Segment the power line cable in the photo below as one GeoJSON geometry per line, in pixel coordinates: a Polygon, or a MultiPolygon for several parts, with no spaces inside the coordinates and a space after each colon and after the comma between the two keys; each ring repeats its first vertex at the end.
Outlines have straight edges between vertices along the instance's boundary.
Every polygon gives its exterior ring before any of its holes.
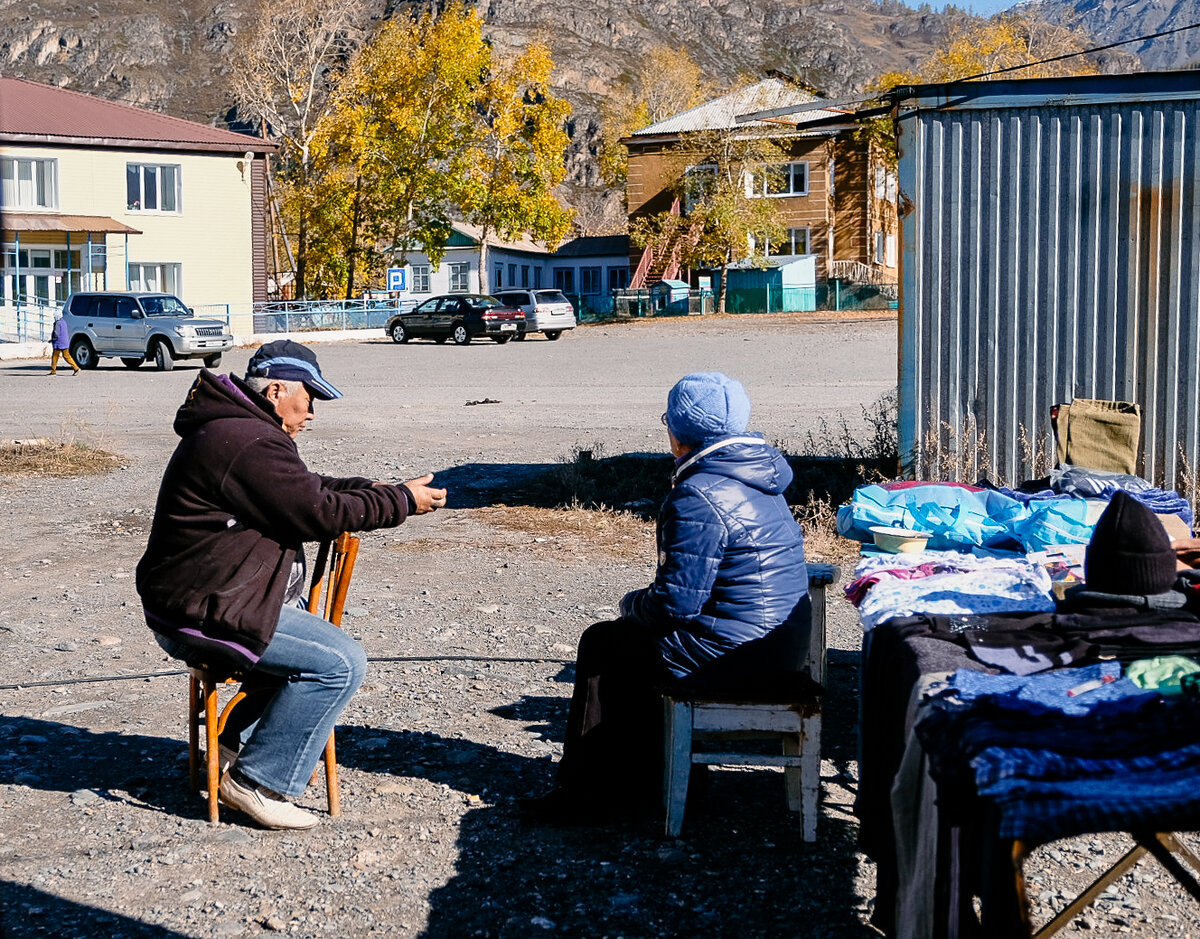
{"type": "Polygon", "coordinates": [[[954,82],[975,80],[991,76],[1059,61],[1074,57],[1091,54],[1129,44],[1151,40],[1198,28],[1200,28],[1200,22],[1189,25],[1107,44],[1056,56],[1034,62],[1020,64],[977,74],[954,80],[954,82]]]}
{"type": "MultiPolygon", "coordinates": [[[[497,657],[465,655],[461,656],[395,656],[369,657],[368,662],[378,663],[423,662],[460,662],[467,661],[509,664],[547,663],[552,664],[572,664],[575,659],[566,659],[539,657],[497,657]]],[[[19,690],[38,687],[68,686],[87,683],[136,680],[144,680],[154,678],[185,675],[189,673],[185,668],[147,673],[86,677],[69,679],[25,682],[0,685],[0,691],[19,690]]]]}

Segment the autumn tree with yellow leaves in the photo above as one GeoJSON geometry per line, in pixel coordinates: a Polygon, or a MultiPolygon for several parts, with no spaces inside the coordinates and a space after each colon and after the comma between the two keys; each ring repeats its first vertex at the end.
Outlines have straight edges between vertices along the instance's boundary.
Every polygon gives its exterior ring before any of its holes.
{"type": "MultiPolygon", "coordinates": [[[[916,72],[890,72],[881,75],[866,88],[868,92],[882,94],[900,86],[958,81],[965,79],[987,80],[994,78],[1041,78],[1095,74],[1099,71],[1096,62],[1083,53],[1093,44],[1091,36],[1083,30],[1049,22],[1036,14],[1023,12],[1005,12],[988,19],[972,18],[952,29],[946,48],[936,50],[916,72]],[[1016,70],[994,74],[1006,69],[1016,70]]],[[[866,124],[861,134],[871,139],[881,157],[890,162],[895,162],[895,136],[890,117],[866,124]]]]}
{"type": "Polygon", "coordinates": [[[537,42],[511,62],[495,62],[476,100],[478,119],[471,144],[464,155],[465,171],[455,177],[459,190],[458,206],[466,220],[480,227],[480,292],[489,293],[487,253],[491,238],[511,240],[527,235],[553,249],[568,232],[573,214],[560,204],[553,191],[566,175],[564,156],[569,140],[564,128],[571,106],[551,93],[549,82],[554,66],[548,48],[537,42]]]}
{"type": "MultiPolygon", "coordinates": [[[[230,81],[240,114],[283,145],[275,175],[283,190],[283,211],[295,236],[295,288],[298,298],[307,293],[310,228],[316,208],[310,199],[313,189],[320,186],[312,144],[321,120],[328,112],[340,72],[365,36],[370,19],[366,0],[259,0],[247,13],[233,51],[230,81]]],[[[285,246],[292,255],[290,239],[284,236],[285,246]]]]}
{"type": "Polygon", "coordinates": [[[637,60],[630,72],[622,76],[608,92],[600,106],[601,136],[598,158],[601,176],[611,187],[624,186],[628,155],[621,139],[639,129],[703,103],[715,89],[683,48],[656,45],[637,60]]]}
{"type": "Polygon", "coordinates": [[[439,16],[427,13],[418,20],[394,19],[384,23],[372,41],[354,58],[338,86],[328,114],[321,121],[314,143],[324,182],[312,194],[321,208],[314,247],[326,289],[350,297],[361,284],[378,282],[385,267],[394,261],[403,264],[408,253],[422,247],[436,266],[450,233],[450,222],[463,196],[462,180],[470,168],[469,153],[478,135],[480,96],[492,69],[491,51],[483,40],[478,14],[453,6],[439,16]]]}
{"type": "MultiPolygon", "coordinates": [[[[483,38],[481,14],[461,4],[415,18],[399,14],[381,24],[373,37],[356,45],[321,74],[331,84],[302,147],[304,172],[292,175],[288,204],[304,235],[296,269],[308,294],[354,296],[366,285],[379,283],[384,268],[420,248],[438,265],[455,217],[475,223],[483,230],[483,255],[489,238],[513,239],[526,235],[553,247],[566,233],[572,215],[557,202],[553,190],[564,179],[569,106],[549,91],[553,64],[548,49],[536,43],[515,58],[502,59],[483,38]]],[[[277,4],[312,4],[317,0],[273,0],[277,4]]],[[[344,0],[324,0],[333,7],[344,0]]]]}

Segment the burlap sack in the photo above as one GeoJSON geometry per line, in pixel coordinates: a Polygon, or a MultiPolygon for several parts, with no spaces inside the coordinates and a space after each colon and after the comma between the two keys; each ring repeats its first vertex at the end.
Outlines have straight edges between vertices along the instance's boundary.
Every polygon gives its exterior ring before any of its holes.
{"type": "Polygon", "coordinates": [[[1070,403],[1059,406],[1056,433],[1057,461],[1064,464],[1135,475],[1140,444],[1140,406],[1135,403],[1077,398],[1070,403]]]}

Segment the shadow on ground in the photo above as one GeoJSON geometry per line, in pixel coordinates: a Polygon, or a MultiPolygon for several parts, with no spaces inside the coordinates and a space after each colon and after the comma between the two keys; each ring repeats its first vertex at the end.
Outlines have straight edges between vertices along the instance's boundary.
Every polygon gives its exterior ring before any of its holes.
{"type": "MultiPolygon", "coordinates": [[[[682,839],[663,838],[660,818],[600,827],[554,827],[528,823],[518,813],[514,799],[545,790],[552,778],[552,761],[519,756],[466,740],[427,734],[348,727],[338,733],[342,759],[368,771],[424,777],[467,793],[483,793],[485,805],[464,815],[459,830],[456,876],[430,895],[430,918],[423,937],[525,937],[543,935],[658,937],[704,936],[877,937],[859,916],[868,899],[855,894],[858,861],[855,845],[857,830],[848,810],[852,797],[857,659],[848,653],[831,656],[823,754],[838,770],[823,780],[823,810],[816,844],[803,843],[796,815],[787,810],[782,775],[776,771],[713,768],[689,800],[682,839]]],[[[562,740],[567,704],[560,696],[525,696],[491,713],[519,723],[526,733],[562,740]]]]}
{"type": "MultiPolygon", "coordinates": [[[[138,809],[197,819],[204,815],[203,803],[191,796],[186,785],[186,745],[178,740],[112,732],[97,733],[52,721],[28,718],[0,717],[0,746],[5,758],[0,761],[0,782],[46,791],[71,793],[71,802],[79,806],[106,801],[124,803],[138,809]]],[[[61,937],[103,936],[107,939],[165,939],[183,934],[43,892],[33,886],[0,881],[0,937],[48,936],[61,937]]]]}
{"type": "Polygon", "coordinates": [[[0,939],[16,939],[27,936],[91,936],[109,939],[184,939],[186,935],[163,927],[143,923],[124,916],[67,900],[25,885],[0,880],[0,939]]]}
{"type": "Polygon", "coordinates": [[[187,743],[175,739],[116,732],[96,732],[48,720],[19,717],[0,717],[0,746],[7,751],[0,765],[0,782],[36,789],[72,793],[77,800],[101,799],[136,804],[144,809],[200,819],[203,806],[189,794],[186,782],[187,743]]]}
{"type": "MultiPolygon", "coordinates": [[[[451,506],[466,509],[501,505],[551,508],[572,507],[625,509],[653,519],[670,488],[673,460],[668,454],[635,452],[606,457],[588,450],[579,450],[555,464],[469,463],[443,469],[435,474],[435,484],[449,489],[451,506]]],[[[786,456],[795,477],[785,494],[789,504],[803,506],[816,497],[836,506],[848,500],[854,489],[868,478],[881,478],[887,473],[886,461],[820,456],[786,456]]]]}

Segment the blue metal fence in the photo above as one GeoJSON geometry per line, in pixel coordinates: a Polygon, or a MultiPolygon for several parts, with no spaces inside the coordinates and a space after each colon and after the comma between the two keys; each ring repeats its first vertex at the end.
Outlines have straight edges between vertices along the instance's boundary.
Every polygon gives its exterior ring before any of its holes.
{"type": "Polygon", "coordinates": [[[34,299],[15,304],[10,301],[0,301],[0,342],[40,342],[49,341],[53,325],[61,309],[61,304],[49,301],[34,299]]]}

